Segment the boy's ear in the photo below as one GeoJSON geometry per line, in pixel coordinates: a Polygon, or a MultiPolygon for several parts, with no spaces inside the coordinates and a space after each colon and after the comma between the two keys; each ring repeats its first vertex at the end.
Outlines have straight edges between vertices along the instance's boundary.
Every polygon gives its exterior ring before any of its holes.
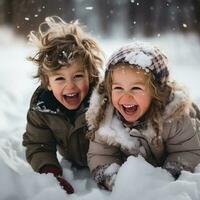
{"type": "Polygon", "coordinates": [[[50,85],[47,86],[47,87],[50,92],[52,89],[50,85]]]}

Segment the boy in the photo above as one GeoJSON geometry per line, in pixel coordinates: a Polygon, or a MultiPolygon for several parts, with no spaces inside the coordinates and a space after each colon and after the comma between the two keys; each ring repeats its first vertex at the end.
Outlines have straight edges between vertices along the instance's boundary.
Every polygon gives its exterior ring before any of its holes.
{"type": "Polygon", "coordinates": [[[44,22],[39,26],[38,32],[30,32],[29,39],[38,49],[37,54],[29,59],[34,62],[38,67],[36,78],[40,80],[41,84],[33,94],[27,116],[27,122],[26,131],[23,136],[23,144],[26,148],[26,154],[27,160],[35,171],[42,173],[51,173],[56,177],[60,184],[67,193],[73,193],[74,189],[62,176],[62,169],[57,158],[56,153],[57,149],[64,158],[72,162],[72,164],[79,167],[83,167],[87,166],[87,160],[86,156],[88,149],[88,141],[85,137],[87,129],[85,118],[85,113],[92,88],[97,84],[99,73],[98,68],[102,66],[101,51],[95,41],[83,31],[82,27],[76,22],[68,24],[58,17],[47,17],[44,22]]]}

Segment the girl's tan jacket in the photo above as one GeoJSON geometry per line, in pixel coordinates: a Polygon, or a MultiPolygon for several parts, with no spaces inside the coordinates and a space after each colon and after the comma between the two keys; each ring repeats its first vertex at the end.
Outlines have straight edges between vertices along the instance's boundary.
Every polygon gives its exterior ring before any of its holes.
{"type": "MultiPolygon", "coordinates": [[[[180,171],[184,169],[191,171],[193,171],[195,167],[200,161],[200,127],[199,110],[191,104],[189,99],[185,93],[181,91],[176,91],[174,98],[167,106],[161,122],[163,126],[162,132],[160,133],[161,137],[156,139],[161,143],[158,145],[154,143],[156,135],[150,123],[147,123],[147,128],[144,130],[140,130],[133,128],[126,128],[116,115],[111,104],[108,106],[105,112],[105,118],[101,123],[99,128],[95,133],[95,139],[90,142],[88,156],[88,164],[91,171],[92,171],[98,167],[107,164],[116,163],[120,165],[125,161],[128,156],[132,155],[136,156],[140,155],[144,157],[146,161],[155,166],[160,166],[166,168],[178,167],[180,171]],[[178,109],[183,105],[187,105],[182,113],[175,114],[178,109]]],[[[95,118],[102,100],[97,91],[94,91],[91,99],[89,108],[86,114],[86,116],[90,129],[94,127],[95,118]]]]}

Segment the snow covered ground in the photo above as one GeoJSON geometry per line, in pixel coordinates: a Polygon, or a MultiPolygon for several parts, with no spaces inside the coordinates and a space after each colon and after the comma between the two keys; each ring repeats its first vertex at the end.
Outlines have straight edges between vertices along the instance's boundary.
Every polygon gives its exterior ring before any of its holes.
{"type": "MultiPolygon", "coordinates": [[[[62,190],[53,176],[49,175],[42,175],[35,173],[27,163],[25,159],[24,148],[21,144],[22,140],[22,135],[25,129],[26,119],[26,115],[31,95],[38,83],[32,79],[35,68],[25,58],[32,53],[33,49],[27,45],[27,43],[21,39],[16,37],[9,29],[4,28],[0,28],[0,58],[1,62],[0,73],[0,150],[0,200],[41,200],[46,199],[51,200],[60,199],[58,200],[70,199],[95,200],[108,199],[119,200],[124,199],[151,200],[200,200],[200,166],[197,166],[194,174],[184,171],[178,180],[174,181],[170,174],[166,171],[160,168],[155,168],[150,165],[141,158],[130,157],[125,164],[121,167],[117,177],[115,186],[112,193],[98,189],[92,179],[91,179],[87,170],[79,171],[70,168],[70,164],[66,161],[61,161],[64,171],[64,175],[75,188],[75,194],[68,195],[62,190]]],[[[200,94],[198,88],[200,84],[200,60],[199,56],[200,48],[200,43],[198,37],[194,35],[167,34],[157,37],[148,39],[151,43],[158,44],[168,56],[172,74],[171,76],[187,86],[195,102],[200,106],[200,94]]],[[[108,55],[117,47],[130,41],[125,40],[114,39],[110,40],[105,40],[101,41],[101,45],[108,55]]],[[[140,39],[139,36],[133,39],[140,39]]]]}

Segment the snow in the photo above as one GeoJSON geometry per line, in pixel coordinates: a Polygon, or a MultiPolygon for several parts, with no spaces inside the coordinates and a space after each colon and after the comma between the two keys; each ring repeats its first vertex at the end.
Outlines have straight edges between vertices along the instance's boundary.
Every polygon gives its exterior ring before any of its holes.
{"type": "MultiPolygon", "coordinates": [[[[38,84],[32,77],[36,69],[25,58],[32,53],[33,49],[27,45],[24,40],[15,36],[9,29],[0,27],[0,48],[1,62],[0,75],[1,73],[0,86],[1,91],[0,96],[0,169],[1,173],[0,184],[0,200],[41,200],[45,199],[52,200],[58,199],[60,200],[69,199],[73,200],[80,199],[85,200],[120,199],[126,200],[130,199],[145,200],[169,200],[200,200],[200,166],[197,166],[194,174],[184,171],[176,182],[167,171],[160,168],[156,168],[145,162],[142,157],[129,157],[119,170],[113,192],[109,192],[99,189],[89,175],[88,170],[81,170],[71,169],[71,164],[64,160],[60,160],[64,171],[64,176],[73,186],[76,194],[68,195],[61,189],[56,180],[52,175],[42,175],[34,172],[26,161],[25,156],[25,150],[22,144],[22,136],[25,129],[26,121],[26,114],[29,104],[31,95],[38,84]]],[[[181,82],[186,84],[195,102],[200,106],[199,79],[200,70],[199,65],[200,59],[198,55],[200,51],[200,47],[198,37],[194,35],[173,35],[167,34],[159,37],[144,39],[161,46],[169,57],[171,69],[173,77],[181,82]]],[[[102,46],[108,55],[116,48],[128,41],[111,39],[113,40],[107,40],[101,41],[102,46]]]]}
{"type": "Polygon", "coordinates": [[[139,65],[140,66],[145,69],[146,67],[151,65],[152,61],[151,63],[152,56],[144,54],[144,53],[140,51],[138,52],[134,52],[134,53],[132,52],[128,54],[125,58],[125,61],[129,62],[129,64],[139,65]]]}
{"type": "Polygon", "coordinates": [[[105,175],[110,176],[111,176],[117,172],[118,172],[118,171],[120,167],[121,166],[115,163],[114,163],[112,164],[107,168],[106,169],[104,173],[105,175]]]}
{"type": "MultiPolygon", "coordinates": [[[[133,153],[139,149],[140,145],[140,143],[136,137],[131,137],[129,133],[129,129],[127,128],[125,129],[120,122],[117,117],[118,116],[113,116],[112,118],[113,109],[111,106],[105,111],[110,114],[106,114],[103,122],[98,130],[98,134],[101,136],[101,140],[102,140],[111,145],[118,146],[120,145],[122,149],[130,151],[133,153]]],[[[136,133],[137,135],[138,131],[138,130],[134,130],[136,133]]]]}
{"type": "MultiPolygon", "coordinates": [[[[198,199],[198,192],[197,187],[194,181],[191,182],[184,179],[184,172],[181,176],[178,181],[174,181],[171,175],[165,170],[161,168],[155,168],[151,165],[145,162],[142,157],[137,158],[133,157],[129,157],[126,163],[121,167],[116,179],[115,187],[111,196],[115,199],[128,199],[155,200],[160,199],[164,200],[179,199],[198,199]]],[[[191,173],[185,173],[188,174],[191,178],[191,173]]]]}
{"type": "Polygon", "coordinates": [[[110,63],[114,65],[115,64],[120,60],[124,58],[124,61],[128,62],[129,64],[133,64],[139,66],[138,68],[140,68],[144,69],[147,73],[149,72],[149,68],[151,68],[152,67],[148,67],[152,64],[152,55],[156,54],[155,49],[150,44],[146,42],[146,43],[138,41],[135,41],[123,47],[118,50],[115,51],[110,59],[110,61],[107,65],[111,64],[110,63]],[[135,51],[130,52],[130,49],[132,49],[135,51]]]}

